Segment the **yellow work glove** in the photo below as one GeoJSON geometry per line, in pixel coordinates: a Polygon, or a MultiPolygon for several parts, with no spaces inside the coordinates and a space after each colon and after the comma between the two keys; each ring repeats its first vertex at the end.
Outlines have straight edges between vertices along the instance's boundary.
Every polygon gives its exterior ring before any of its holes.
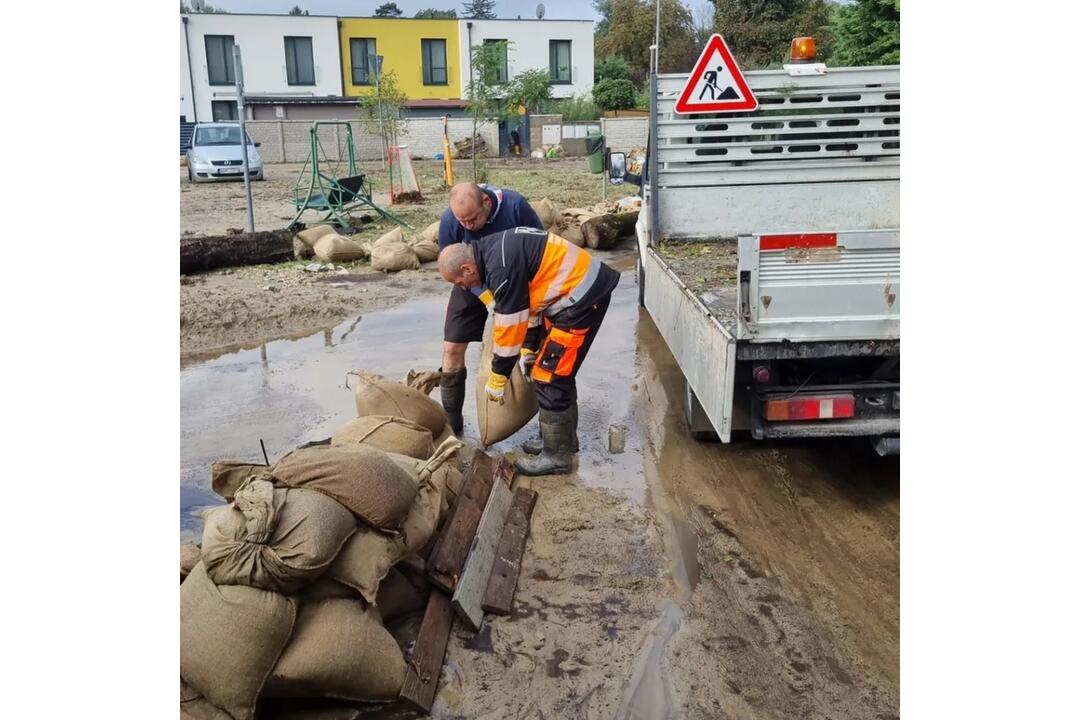
{"type": "Polygon", "coordinates": [[[504,401],[505,387],[508,381],[508,377],[493,372],[489,374],[485,389],[486,394],[489,401],[497,402],[501,405],[504,401]]]}
{"type": "Polygon", "coordinates": [[[520,352],[519,365],[520,363],[521,370],[526,380],[531,381],[531,373],[537,358],[537,351],[526,348],[522,348],[520,352]]]}

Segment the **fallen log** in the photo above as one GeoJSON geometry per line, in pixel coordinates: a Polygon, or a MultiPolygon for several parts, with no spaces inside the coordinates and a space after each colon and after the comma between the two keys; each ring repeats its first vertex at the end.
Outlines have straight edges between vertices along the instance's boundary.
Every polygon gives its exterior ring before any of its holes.
{"type": "Polygon", "coordinates": [[[180,274],[198,273],[225,267],[284,262],[294,258],[293,234],[289,229],[189,238],[181,238],[180,243],[180,274]]]}
{"type": "Polygon", "coordinates": [[[610,249],[621,236],[633,234],[639,211],[634,211],[611,214],[594,217],[582,222],[581,229],[588,247],[592,249],[610,249]]]}

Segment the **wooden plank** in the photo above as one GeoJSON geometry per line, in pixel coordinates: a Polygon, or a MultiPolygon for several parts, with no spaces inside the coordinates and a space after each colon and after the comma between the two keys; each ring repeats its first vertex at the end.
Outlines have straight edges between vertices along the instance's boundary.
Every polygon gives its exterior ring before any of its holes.
{"type": "Polygon", "coordinates": [[[437,540],[428,559],[428,574],[434,584],[449,593],[453,592],[463,569],[492,486],[495,463],[489,455],[478,451],[462,483],[462,490],[457,497],[442,531],[437,540]]]}
{"type": "Polygon", "coordinates": [[[409,659],[405,681],[398,697],[425,713],[429,713],[433,704],[454,618],[454,613],[449,596],[435,589],[430,594],[425,612],[411,658],[409,659]]]}
{"type": "Polygon", "coordinates": [[[530,489],[519,487],[514,492],[512,504],[502,534],[485,592],[482,607],[484,611],[500,615],[510,615],[520,571],[521,563],[529,530],[531,517],[537,498],[537,493],[530,489]]]}
{"type": "Polygon", "coordinates": [[[498,481],[493,484],[487,504],[475,535],[470,553],[453,595],[452,605],[459,618],[475,632],[479,629],[483,619],[483,611],[481,604],[498,546],[510,507],[513,495],[504,483],[498,481]]]}

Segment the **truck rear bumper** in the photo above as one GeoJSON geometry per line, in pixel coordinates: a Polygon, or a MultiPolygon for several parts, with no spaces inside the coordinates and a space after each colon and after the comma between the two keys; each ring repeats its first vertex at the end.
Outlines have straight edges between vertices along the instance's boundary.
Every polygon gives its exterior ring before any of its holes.
{"type": "Polygon", "coordinates": [[[899,435],[900,430],[900,418],[875,418],[842,420],[785,422],[762,423],[761,430],[763,437],[770,439],[804,437],[808,438],[829,437],[885,436],[899,435]]]}

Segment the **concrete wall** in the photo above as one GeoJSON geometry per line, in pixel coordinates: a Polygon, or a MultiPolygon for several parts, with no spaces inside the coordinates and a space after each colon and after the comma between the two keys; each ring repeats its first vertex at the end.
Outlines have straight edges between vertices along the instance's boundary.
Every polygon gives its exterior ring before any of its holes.
{"type": "MultiPolygon", "coordinates": [[[[266,163],[303,162],[308,158],[310,121],[302,120],[253,120],[247,122],[247,130],[253,140],[260,143],[260,153],[266,163]]],[[[407,145],[410,156],[431,159],[435,153],[442,152],[442,120],[438,118],[417,118],[409,120],[409,133],[400,139],[402,144],[407,145]]],[[[379,136],[366,134],[358,121],[348,123],[352,129],[357,160],[379,160],[382,152],[379,136]]],[[[332,161],[346,156],[345,145],[346,130],[342,127],[320,128],[321,146],[332,161]]],[[[472,121],[451,118],[448,129],[451,143],[469,137],[472,130],[472,121]]],[[[481,126],[478,131],[488,145],[490,157],[495,157],[498,149],[497,125],[489,123],[481,126]]]]}
{"type": "Polygon", "coordinates": [[[235,89],[230,86],[211,86],[209,82],[204,35],[232,35],[242,51],[246,95],[330,96],[342,94],[341,65],[336,18],[309,16],[217,14],[187,14],[194,91],[193,95],[199,121],[208,122],[212,120],[211,101],[216,100],[235,100],[235,89]],[[284,39],[287,35],[312,37],[312,50],[316,85],[311,86],[289,85],[287,81],[284,39]]]}
{"type": "Polygon", "coordinates": [[[510,78],[525,70],[540,68],[545,70],[549,69],[549,40],[571,40],[571,84],[555,84],[551,85],[553,98],[562,98],[591,93],[593,82],[594,61],[593,38],[593,20],[540,20],[532,19],[512,20],[501,20],[459,20],[461,55],[461,88],[466,93],[469,79],[469,22],[473,24],[471,36],[473,45],[482,45],[485,39],[507,40],[511,43],[507,55],[508,74],[510,78]]]}
{"type": "Polygon", "coordinates": [[[636,147],[645,147],[648,139],[648,117],[643,118],[604,118],[600,121],[607,147],[612,150],[619,152],[626,152],[636,147]]]}

